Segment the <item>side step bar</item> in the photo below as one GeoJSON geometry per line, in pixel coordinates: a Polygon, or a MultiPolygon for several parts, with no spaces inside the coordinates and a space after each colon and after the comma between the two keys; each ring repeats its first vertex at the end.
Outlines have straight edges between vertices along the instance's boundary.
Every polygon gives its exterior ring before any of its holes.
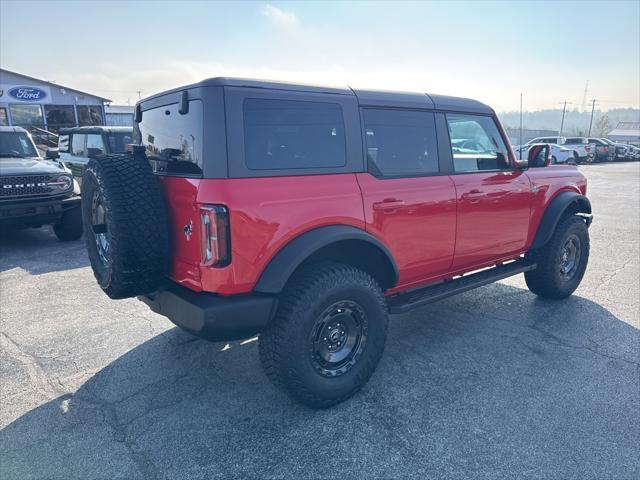
{"type": "Polygon", "coordinates": [[[389,298],[388,303],[390,313],[403,313],[415,308],[476,288],[483,286],[514,275],[535,269],[538,265],[526,263],[523,259],[506,264],[499,265],[489,269],[467,275],[454,279],[447,280],[415,290],[406,293],[402,293],[389,298]]]}

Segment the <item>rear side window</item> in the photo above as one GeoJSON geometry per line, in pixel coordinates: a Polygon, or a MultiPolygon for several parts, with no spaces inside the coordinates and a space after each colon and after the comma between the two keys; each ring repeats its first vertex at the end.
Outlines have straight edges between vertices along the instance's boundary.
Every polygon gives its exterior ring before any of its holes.
{"type": "Polygon", "coordinates": [[[568,138],[565,140],[565,144],[582,144],[584,143],[584,139],[580,138],[568,138]]]}
{"type": "Polygon", "coordinates": [[[404,110],[376,109],[363,109],[368,164],[370,170],[374,175],[385,176],[414,176],[431,174],[439,172],[434,113],[404,110]]]}
{"type": "Polygon", "coordinates": [[[157,173],[202,175],[203,141],[203,109],[201,100],[190,100],[187,114],[180,114],[178,104],[173,104],[143,111],[141,122],[134,125],[135,135],[137,142],[145,146],[146,154],[157,173]]]}
{"type": "Polygon", "coordinates": [[[467,172],[509,169],[510,165],[506,146],[493,119],[487,116],[454,114],[447,114],[447,120],[449,131],[455,172],[467,172]]]}
{"type": "Polygon", "coordinates": [[[345,129],[341,106],[333,103],[281,100],[247,98],[243,104],[243,115],[245,160],[247,168],[254,170],[278,170],[344,167],[346,163],[345,129]]]}

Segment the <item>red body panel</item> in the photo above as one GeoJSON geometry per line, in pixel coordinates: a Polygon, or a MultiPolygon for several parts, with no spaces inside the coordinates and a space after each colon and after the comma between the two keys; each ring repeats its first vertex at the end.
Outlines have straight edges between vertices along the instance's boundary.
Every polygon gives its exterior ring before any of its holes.
{"type": "Polygon", "coordinates": [[[424,281],[426,277],[448,272],[452,265],[455,243],[456,219],[456,193],[453,181],[449,176],[440,176],[388,179],[378,179],[369,174],[356,174],[362,191],[367,231],[375,236],[389,248],[398,267],[399,273],[398,288],[404,288],[424,281]]]}
{"type": "Polygon", "coordinates": [[[368,173],[231,179],[206,179],[200,180],[172,177],[159,177],[166,196],[170,219],[172,258],[170,278],[195,291],[209,291],[224,295],[249,293],[272,258],[289,242],[304,232],[326,225],[349,225],[366,230],[388,247],[399,269],[399,284],[386,292],[392,294],[516,257],[527,250],[532,242],[547,205],[559,192],[568,190],[586,194],[586,181],[574,166],[553,166],[512,172],[488,172],[379,180],[368,173]],[[221,268],[202,267],[199,207],[208,204],[225,205],[230,213],[231,245],[231,265],[221,268]]]}
{"type": "MultiPolygon", "coordinates": [[[[226,295],[250,292],[269,261],[282,247],[302,233],[321,226],[340,224],[364,228],[362,200],[354,173],[334,175],[229,179],[220,180],[210,179],[201,181],[197,199],[199,204],[219,204],[227,206],[230,212],[231,244],[232,250],[230,266],[222,268],[200,268],[200,274],[202,289],[226,295]]],[[[201,244],[195,242],[194,249],[201,244]]]]}
{"type": "Polygon", "coordinates": [[[499,258],[511,255],[517,255],[524,251],[528,236],[531,201],[530,180],[521,170],[503,172],[486,172],[452,175],[457,193],[457,227],[455,255],[453,265],[454,269],[472,267],[499,258]]]}

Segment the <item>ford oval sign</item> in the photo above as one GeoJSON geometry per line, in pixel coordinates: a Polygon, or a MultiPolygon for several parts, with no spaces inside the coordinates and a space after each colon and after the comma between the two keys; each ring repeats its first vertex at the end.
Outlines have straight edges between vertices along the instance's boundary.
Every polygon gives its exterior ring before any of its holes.
{"type": "Polygon", "coordinates": [[[12,88],[8,91],[9,95],[14,98],[21,101],[35,102],[44,100],[47,96],[47,93],[43,90],[39,88],[33,87],[25,87],[20,86],[12,88]]]}

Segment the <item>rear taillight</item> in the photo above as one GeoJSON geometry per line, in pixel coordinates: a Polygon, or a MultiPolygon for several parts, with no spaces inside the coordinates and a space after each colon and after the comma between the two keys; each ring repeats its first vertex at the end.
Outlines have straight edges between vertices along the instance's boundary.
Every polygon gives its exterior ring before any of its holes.
{"type": "Polygon", "coordinates": [[[585,147],[584,147],[586,152],[590,152],[591,148],[591,146],[589,145],[585,145],[585,147]]]}
{"type": "Polygon", "coordinates": [[[609,147],[608,146],[604,146],[604,151],[606,154],[609,150],[609,147]]]}
{"type": "Polygon", "coordinates": [[[229,264],[231,255],[230,248],[230,235],[228,210],[224,206],[216,205],[200,207],[201,225],[202,251],[202,261],[205,266],[223,267],[229,264]]]}

